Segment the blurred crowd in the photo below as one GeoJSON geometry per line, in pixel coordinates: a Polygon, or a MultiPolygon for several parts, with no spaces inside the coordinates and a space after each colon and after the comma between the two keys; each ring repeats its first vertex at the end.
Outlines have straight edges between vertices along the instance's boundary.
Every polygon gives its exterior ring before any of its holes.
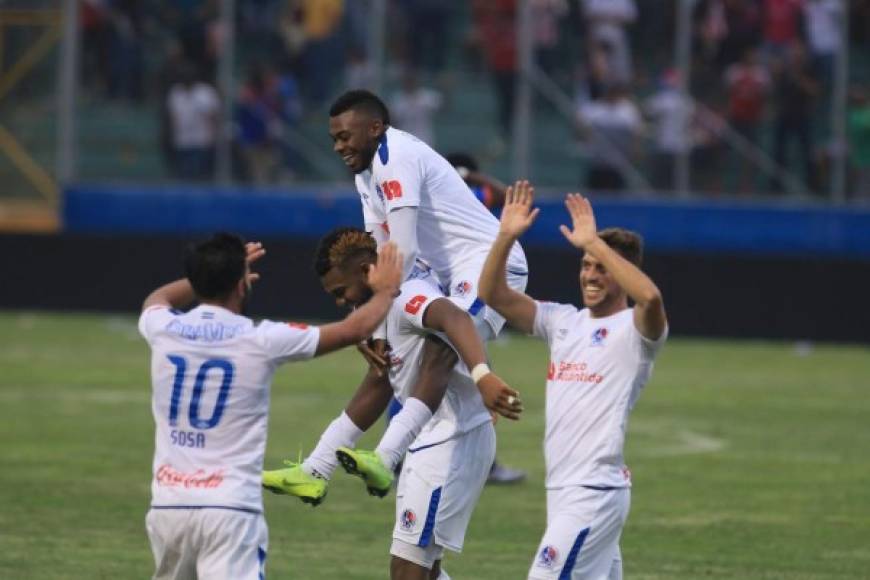
{"type": "MultiPolygon", "coordinates": [[[[676,159],[685,155],[691,163],[693,190],[738,192],[827,191],[829,160],[839,152],[832,144],[831,112],[837,56],[845,41],[865,51],[870,44],[870,0],[696,0],[691,15],[690,77],[677,66],[674,47],[677,2],[670,0],[531,0],[531,29],[535,64],[550,88],[536,77],[535,85],[544,94],[562,91],[571,97],[584,185],[600,191],[648,187],[665,191],[674,188],[676,159]],[[850,39],[845,39],[841,16],[850,13],[850,39]]],[[[81,0],[84,87],[102,98],[160,103],[163,152],[172,176],[186,180],[213,179],[216,147],[223,127],[231,127],[234,177],[261,185],[293,179],[305,161],[299,148],[300,126],[308,116],[321,115],[337,92],[350,87],[374,87],[377,73],[368,54],[371,0],[236,0],[236,93],[222,96],[218,88],[218,67],[227,34],[219,18],[220,0],[81,0]]],[[[509,142],[512,126],[518,65],[516,28],[519,16],[517,0],[472,0],[461,5],[440,0],[389,0],[385,31],[388,68],[382,77],[394,124],[437,146],[437,121],[464,88],[457,72],[486,79],[494,97],[493,125],[502,143],[509,142]]],[[[867,191],[870,156],[870,90],[855,82],[849,88],[850,182],[852,191],[867,191]]],[[[536,98],[536,114],[558,115],[555,98],[536,98]]]]}

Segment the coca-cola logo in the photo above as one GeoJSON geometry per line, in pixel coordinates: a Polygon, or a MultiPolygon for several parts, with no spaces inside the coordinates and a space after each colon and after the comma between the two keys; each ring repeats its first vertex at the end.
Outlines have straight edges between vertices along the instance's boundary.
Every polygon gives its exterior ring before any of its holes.
{"type": "Polygon", "coordinates": [[[158,485],[168,487],[200,488],[207,489],[218,488],[223,482],[224,469],[218,469],[211,472],[207,472],[201,468],[191,473],[187,473],[178,471],[168,464],[164,464],[159,467],[155,475],[158,485]]]}

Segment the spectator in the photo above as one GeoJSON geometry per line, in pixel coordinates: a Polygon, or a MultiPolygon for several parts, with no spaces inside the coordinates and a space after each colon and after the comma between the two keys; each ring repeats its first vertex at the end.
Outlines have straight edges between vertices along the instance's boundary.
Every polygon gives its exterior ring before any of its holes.
{"type": "Polygon", "coordinates": [[[113,98],[128,98],[135,101],[141,101],[144,97],[144,60],[142,40],[143,36],[144,0],[109,0],[109,12],[111,21],[110,36],[108,97],[113,98]]]}
{"type": "Polygon", "coordinates": [[[830,86],[833,80],[835,59],[843,41],[843,32],[841,28],[841,19],[845,9],[842,0],[808,0],[804,7],[804,15],[806,24],[807,40],[814,64],[820,76],[824,86],[830,86]]]}
{"type": "Polygon", "coordinates": [[[665,72],[662,76],[659,89],[646,100],[644,108],[646,113],[654,122],[653,134],[654,152],[652,159],[652,185],[659,190],[671,190],[674,186],[673,176],[676,157],[691,148],[689,123],[693,112],[692,100],[679,91],[679,73],[672,69],[665,72]]]}
{"type": "MultiPolygon", "coordinates": [[[[728,67],[725,76],[725,82],[728,92],[728,119],[734,130],[753,145],[758,146],[760,128],[763,120],[765,105],[770,89],[771,81],[768,72],[758,61],[756,48],[751,48],[746,50],[742,61],[728,67]]],[[[741,177],[741,190],[745,190],[746,183],[753,184],[755,179],[754,167],[750,164],[738,172],[741,177]]]]}
{"type": "Polygon", "coordinates": [[[516,0],[474,0],[472,6],[474,22],[474,40],[482,52],[485,63],[491,73],[495,85],[498,114],[498,122],[503,136],[508,136],[511,132],[517,69],[515,38],[516,8],[516,0]]]}
{"type": "MultiPolygon", "coordinates": [[[[796,41],[790,48],[786,64],[776,77],[776,87],[777,109],[774,123],[775,127],[774,156],[778,166],[788,169],[787,150],[790,141],[795,140],[798,145],[807,186],[811,189],[816,189],[815,168],[813,157],[812,134],[812,118],[815,107],[814,102],[819,92],[819,86],[813,75],[812,68],[806,56],[806,49],[802,43],[796,41]]],[[[775,191],[782,190],[783,185],[774,179],[770,188],[775,191]]]]}
{"type": "Polygon", "coordinates": [[[442,95],[436,90],[420,86],[415,71],[409,71],[405,73],[400,91],[394,95],[390,104],[391,118],[397,128],[412,134],[432,147],[435,148],[434,116],[441,108],[443,104],[442,95]]]}
{"type": "Polygon", "coordinates": [[[614,82],[626,85],[631,82],[633,76],[630,49],[626,32],[626,27],[637,19],[637,9],[634,0],[583,0],[584,15],[587,21],[591,44],[606,47],[606,53],[609,58],[608,67],[611,71],[614,82]]]}
{"type": "Polygon", "coordinates": [[[367,57],[365,51],[361,48],[357,46],[353,46],[349,51],[345,69],[345,84],[348,88],[374,90],[376,82],[376,72],[372,64],[367,57]]]}
{"type": "Polygon", "coordinates": [[[757,46],[761,39],[761,13],[754,0],[724,0],[725,14],[728,33],[722,42],[719,57],[719,68],[720,72],[742,59],[746,51],[757,46]]]}
{"type": "Polygon", "coordinates": [[[166,105],[169,119],[172,153],[172,173],[176,178],[186,180],[207,180],[214,174],[214,161],[219,127],[220,111],[220,101],[217,91],[207,83],[196,80],[196,76],[192,66],[188,64],[181,71],[179,80],[169,88],[166,105]]]}
{"type": "Polygon", "coordinates": [[[305,40],[301,54],[301,71],[308,102],[315,106],[320,106],[325,102],[339,73],[343,70],[344,49],[341,29],[344,13],[344,0],[302,0],[302,26],[305,40]]]}
{"type": "Polygon", "coordinates": [[[236,121],[238,128],[238,143],[245,168],[247,178],[258,185],[274,182],[279,164],[279,152],[282,134],[277,89],[274,77],[264,67],[257,65],[252,68],[247,81],[242,88],[236,107],[236,121]]]}
{"type": "Polygon", "coordinates": [[[768,62],[784,61],[787,57],[787,53],[790,45],[801,38],[801,20],[803,9],[803,0],[763,0],[763,27],[765,58],[768,62]]]}
{"type": "Polygon", "coordinates": [[[638,157],[639,145],[639,138],[643,130],[643,124],[639,109],[628,96],[624,87],[620,85],[610,85],[600,101],[591,101],[581,104],[577,112],[577,120],[580,130],[588,136],[589,160],[586,177],[586,186],[590,189],[600,191],[623,190],[627,184],[622,171],[626,162],[630,163],[638,157]]]}
{"type": "Polygon", "coordinates": [[[442,0],[403,0],[407,19],[407,44],[410,56],[410,65],[419,72],[425,72],[432,76],[437,75],[443,71],[448,50],[448,42],[450,38],[451,17],[455,10],[454,4],[442,0]]]}

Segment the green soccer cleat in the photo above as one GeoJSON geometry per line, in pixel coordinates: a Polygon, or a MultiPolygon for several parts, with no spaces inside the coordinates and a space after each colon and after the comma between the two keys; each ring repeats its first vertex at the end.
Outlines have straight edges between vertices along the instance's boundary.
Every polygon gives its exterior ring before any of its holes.
{"type": "Polygon", "coordinates": [[[302,469],[301,463],[285,460],[286,468],[262,472],[262,486],[273,493],[296,496],[304,502],[314,506],[318,505],[326,498],[328,487],[328,480],[309,474],[302,469]]]}
{"type": "Polygon", "coordinates": [[[384,497],[389,493],[395,475],[385,466],[380,458],[375,452],[357,449],[352,449],[340,446],[336,451],[336,456],[347,473],[361,477],[366,484],[369,494],[379,497],[384,497]]]}

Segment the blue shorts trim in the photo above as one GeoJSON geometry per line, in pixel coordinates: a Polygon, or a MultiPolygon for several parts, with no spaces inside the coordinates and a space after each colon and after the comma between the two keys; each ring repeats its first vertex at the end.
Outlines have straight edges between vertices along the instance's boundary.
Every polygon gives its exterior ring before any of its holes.
{"type": "Polygon", "coordinates": [[[558,580],[570,580],[571,578],[572,572],[584,542],[589,533],[591,528],[587,527],[580,532],[574,542],[559,576],[558,580]]]}
{"type": "Polygon", "coordinates": [[[432,492],[426,519],[418,544],[419,547],[427,547],[431,541],[433,536],[436,518],[442,490],[442,487],[439,487],[432,492]]]}

